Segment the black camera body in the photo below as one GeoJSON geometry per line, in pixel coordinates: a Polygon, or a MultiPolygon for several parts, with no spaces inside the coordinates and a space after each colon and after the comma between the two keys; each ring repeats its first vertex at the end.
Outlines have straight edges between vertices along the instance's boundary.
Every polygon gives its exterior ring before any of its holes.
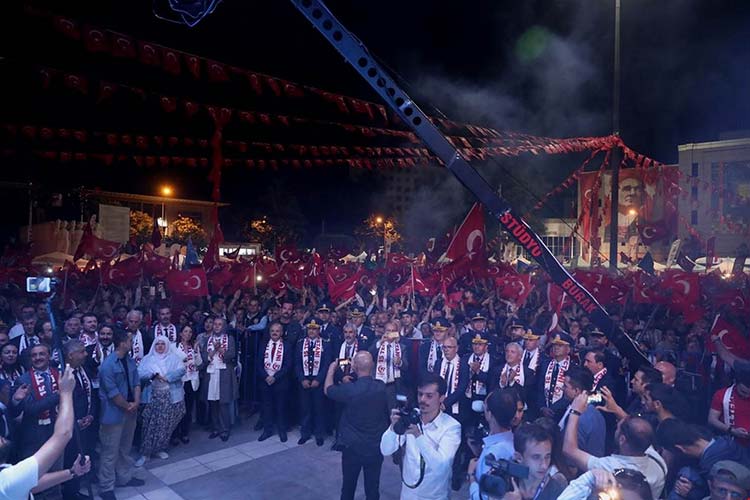
{"type": "Polygon", "coordinates": [[[401,435],[405,434],[410,425],[419,425],[421,422],[421,411],[417,408],[400,408],[399,411],[400,420],[393,424],[393,429],[396,434],[401,435]]]}
{"type": "Polygon", "coordinates": [[[511,476],[520,479],[524,479],[528,477],[529,473],[528,467],[508,460],[500,459],[496,459],[493,454],[488,454],[485,458],[485,464],[492,469],[490,472],[481,476],[479,481],[480,491],[494,497],[502,497],[505,493],[511,489],[511,476]]]}

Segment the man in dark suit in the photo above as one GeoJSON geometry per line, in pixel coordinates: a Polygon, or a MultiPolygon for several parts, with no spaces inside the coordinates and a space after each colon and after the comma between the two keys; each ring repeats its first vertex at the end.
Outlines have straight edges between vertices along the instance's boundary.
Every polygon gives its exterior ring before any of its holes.
{"type": "Polygon", "coordinates": [[[459,340],[458,353],[461,356],[466,356],[472,352],[472,341],[476,334],[487,335],[487,319],[485,314],[481,311],[477,309],[470,317],[470,327],[467,332],[462,335],[459,340]]]}
{"type": "Polygon", "coordinates": [[[49,359],[50,355],[49,348],[45,345],[37,345],[30,348],[31,354],[31,369],[16,381],[16,388],[24,387],[28,389],[26,397],[20,401],[13,400],[11,415],[14,417],[23,412],[22,424],[19,429],[20,458],[26,458],[34,454],[53,434],[59,399],[58,383],[60,374],[56,369],[50,367],[49,359]]]}
{"type": "Polygon", "coordinates": [[[505,347],[505,362],[495,373],[497,380],[496,382],[500,388],[513,388],[517,390],[519,397],[527,406],[531,406],[529,399],[534,396],[533,392],[535,379],[533,371],[523,364],[523,350],[519,343],[513,342],[509,342],[505,347]]]}
{"type": "Polygon", "coordinates": [[[552,350],[552,358],[543,365],[538,373],[537,400],[541,415],[559,421],[566,409],[569,403],[564,396],[565,373],[571,365],[570,351],[574,340],[566,333],[559,333],[551,340],[552,350]]]}
{"type": "Polygon", "coordinates": [[[489,344],[488,335],[476,334],[472,342],[473,353],[463,359],[469,368],[469,382],[466,391],[466,398],[462,399],[460,412],[464,419],[464,428],[472,428],[477,424],[478,414],[472,410],[472,401],[483,401],[487,396],[497,385],[498,381],[496,375],[498,371],[497,362],[488,352],[489,344]]]}
{"type": "Polygon", "coordinates": [[[341,331],[337,326],[330,322],[332,307],[329,303],[323,301],[317,310],[317,319],[316,323],[320,326],[320,337],[331,342],[333,346],[339,346],[343,340],[343,335],[341,331]]]}
{"type": "Polygon", "coordinates": [[[325,441],[326,425],[326,412],[323,388],[327,367],[332,359],[332,350],[329,343],[320,337],[321,325],[313,319],[306,325],[307,333],[306,337],[298,341],[295,352],[295,361],[294,366],[296,377],[300,385],[301,437],[297,443],[301,445],[308,441],[313,433],[315,434],[316,444],[321,447],[325,441]]]}
{"type": "Polygon", "coordinates": [[[264,441],[273,435],[274,427],[276,428],[281,442],[287,442],[286,428],[287,424],[286,413],[286,403],[288,398],[293,356],[293,348],[282,339],[284,329],[280,323],[275,322],[270,325],[270,339],[261,348],[262,356],[257,356],[256,367],[259,380],[262,403],[262,411],[263,433],[259,436],[258,441],[264,441]]]}
{"type": "Polygon", "coordinates": [[[465,394],[469,383],[469,365],[461,360],[457,352],[457,343],[455,338],[449,337],[443,343],[444,356],[438,369],[438,373],[446,382],[446,397],[443,404],[445,413],[451,416],[461,423],[463,420],[461,413],[461,401],[466,398],[465,394]]]}
{"type": "Polygon", "coordinates": [[[364,350],[368,349],[371,344],[375,342],[375,334],[373,330],[364,324],[366,319],[365,310],[361,305],[354,305],[351,309],[350,316],[351,322],[354,324],[357,336],[357,341],[360,348],[364,350]]]}
{"type": "MultiPolygon", "coordinates": [[[[67,342],[64,346],[64,353],[66,361],[73,371],[76,384],[73,393],[73,405],[75,418],[78,425],[74,428],[74,432],[80,431],[80,442],[82,450],[81,454],[91,456],[96,443],[98,429],[95,425],[96,421],[95,414],[94,396],[92,384],[83,367],[88,355],[86,348],[82,342],[74,339],[67,342]]],[[[80,486],[80,480],[77,476],[62,484],[63,498],[67,500],[76,500],[85,498],[78,493],[80,486]]],[[[77,440],[73,438],[66,447],[64,457],[64,468],[72,467],[80,451],[77,440]]]]}
{"type": "Polygon", "coordinates": [[[446,338],[450,327],[450,323],[447,319],[439,317],[431,321],[432,338],[422,342],[420,347],[419,360],[420,364],[419,371],[420,374],[427,373],[433,373],[438,369],[442,361],[443,355],[442,345],[446,338]]]}
{"type": "Polygon", "coordinates": [[[334,385],[334,375],[339,369],[337,361],[332,362],[329,367],[324,386],[325,395],[344,406],[338,428],[338,442],[342,450],[342,500],[353,500],[360,471],[364,472],[365,495],[368,500],[376,500],[379,496],[379,481],[383,458],[380,452],[380,437],[389,424],[388,406],[384,383],[373,378],[374,360],[368,351],[359,351],[352,360],[351,367],[357,378],[351,383],[334,385]]]}

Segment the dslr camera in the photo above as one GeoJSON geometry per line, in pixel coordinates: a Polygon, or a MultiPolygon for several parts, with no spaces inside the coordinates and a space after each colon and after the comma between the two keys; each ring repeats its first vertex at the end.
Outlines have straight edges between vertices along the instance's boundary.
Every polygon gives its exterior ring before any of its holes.
{"type": "Polygon", "coordinates": [[[421,412],[419,408],[407,407],[407,396],[398,394],[396,399],[399,403],[399,413],[400,419],[393,425],[393,429],[396,434],[401,435],[405,434],[410,425],[419,425],[421,422],[421,412]]]}
{"type": "Polygon", "coordinates": [[[500,459],[496,459],[493,454],[488,454],[485,458],[485,464],[492,469],[490,472],[481,476],[479,481],[480,491],[493,497],[502,497],[508,491],[512,490],[511,478],[524,479],[528,477],[529,473],[528,467],[508,460],[500,459]]]}

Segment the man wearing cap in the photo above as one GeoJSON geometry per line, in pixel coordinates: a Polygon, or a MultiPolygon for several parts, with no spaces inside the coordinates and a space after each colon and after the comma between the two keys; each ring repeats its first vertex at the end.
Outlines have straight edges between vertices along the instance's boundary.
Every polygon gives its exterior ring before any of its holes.
{"type": "Polygon", "coordinates": [[[321,338],[331,341],[334,346],[340,345],[343,340],[343,335],[339,328],[334,324],[330,322],[332,307],[328,302],[322,302],[317,311],[317,324],[320,325],[320,334],[321,338]]]}
{"type": "Polygon", "coordinates": [[[543,366],[539,373],[539,388],[537,392],[540,411],[542,416],[548,417],[558,421],[564,413],[568,403],[564,396],[565,373],[571,365],[570,351],[572,343],[570,336],[565,333],[558,333],[552,340],[552,359],[543,366]]]}
{"type": "Polygon", "coordinates": [[[524,336],[527,329],[526,329],[525,325],[516,318],[513,318],[508,328],[506,336],[508,340],[512,342],[516,342],[520,343],[524,336]]]}
{"type": "Polygon", "coordinates": [[[331,363],[332,357],[330,343],[320,337],[321,326],[314,318],[306,325],[307,333],[306,337],[298,341],[295,354],[295,371],[300,387],[300,405],[301,423],[299,445],[303,444],[308,441],[314,432],[317,444],[322,447],[325,439],[326,425],[326,412],[323,388],[326,372],[326,368],[331,363]]]}
{"type": "Polygon", "coordinates": [[[462,357],[467,356],[472,353],[472,341],[478,332],[481,335],[487,335],[486,325],[487,323],[485,314],[481,311],[477,310],[470,317],[470,328],[460,337],[458,349],[459,353],[462,357]]]}
{"type": "Polygon", "coordinates": [[[361,349],[368,349],[370,344],[374,341],[375,334],[373,330],[364,324],[366,317],[365,309],[359,305],[355,305],[351,308],[350,317],[355,329],[357,342],[361,349]]]}
{"type": "Polygon", "coordinates": [[[727,460],[723,460],[714,464],[710,472],[710,478],[709,482],[710,490],[710,495],[702,500],[746,499],[750,494],[750,469],[736,462],[727,460]]]}
{"type": "Polygon", "coordinates": [[[540,336],[535,334],[532,329],[528,328],[522,336],[524,349],[523,356],[523,365],[536,374],[538,371],[540,365],[545,361],[539,348],[540,336]]]}
{"type": "Polygon", "coordinates": [[[461,400],[462,408],[461,413],[465,420],[464,427],[473,427],[476,423],[478,416],[472,409],[472,401],[483,401],[487,396],[495,387],[496,382],[493,376],[496,372],[496,363],[488,351],[489,343],[488,335],[476,334],[472,341],[472,345],[473,353],[465,358],[465,362],[468,366],[469,378],[469,382],[465,393],[466,398],[461,400]]]}
{"type": "Polygon", "coordinates": [[[414,312],[409,309],[400,312],[400,328],[399,333],[401,338],[405,339],[408,338],[421,339],[422,335],[420,330],[414,327],[413,322],[414,312]]]}
{"type": "Polygon", "coordinates": [[[402,393],[402,373],[406,372],[408,366],[406,346],[399,341],[399,324],[393,320],[385,323],[385,332],[382,338],[372,345],[369,350],[375,362],[375,378],[385,383],[389,410],[397,407],[396,395],[402,393]]]}
{"type": "Polygon", "coordinates": [[[420,353],[419,357],[420,363],[420,373],[434,373],[440,365],[443,355],[442,346],[447,336],[448,330],[450,325],[449,321],[443,318],[435,318],[431,323],[433,335],[429,342],[423,342],[420,348],[420,353]]]}

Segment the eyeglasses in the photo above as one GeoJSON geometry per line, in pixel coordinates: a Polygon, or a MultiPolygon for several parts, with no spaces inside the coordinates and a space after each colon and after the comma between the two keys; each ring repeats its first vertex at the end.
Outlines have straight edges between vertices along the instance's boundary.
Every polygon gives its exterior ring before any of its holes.
{"type": "Polygon", "coordinates": [[[741,493],[736,491],[732,491],[726,488],[722,487],[718,487],[713,489],[720,497],[726,499],[728,495],[732,500],[740,500],[746,497],[741,493]]]}

